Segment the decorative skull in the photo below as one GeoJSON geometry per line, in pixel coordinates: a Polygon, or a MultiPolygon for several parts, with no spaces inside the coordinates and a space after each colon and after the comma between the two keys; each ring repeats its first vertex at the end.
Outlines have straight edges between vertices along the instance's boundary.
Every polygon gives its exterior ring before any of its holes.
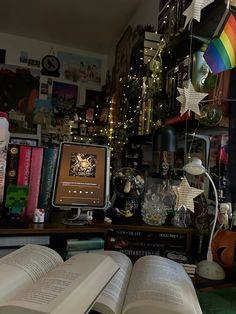
{"type": "Polygon", "coordinates": [[[162,169],[163,175],[166,175],[168,173],[169,167],[169,163],[167,162],[163,162],[162,165],[162,169]]]}

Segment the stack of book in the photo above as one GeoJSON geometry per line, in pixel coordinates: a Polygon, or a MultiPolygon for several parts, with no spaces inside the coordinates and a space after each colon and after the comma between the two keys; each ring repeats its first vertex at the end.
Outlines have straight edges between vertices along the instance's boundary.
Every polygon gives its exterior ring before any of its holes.
{"type": "Polygon", "coordinates": [[[166,257],[176,262],[177,262],[182,265],[184,269],[191,278],[195,276],[196,270],[196,265],[193,261],[193,259],[188,257],[185,253],[181,252],[173,251],[171,251],[166,254],[166,257]]]}
{"type": "Polygon", "coordinates": [[[186,248],[186,235],[182,234],[165,232],[152,232],[140,231],[122,230],[116,229],[118,230],[110,230],[106,243],[106,250],[115,250],[123,253],[130,257],[134,261],[138,258],[147,255],[158,255],[162,256],[166,255],[166,250],[184,251],[186,248]]]}
{"type": "Polygon", "coordinates": [[[187,273],[191,278],[194,278],[196,273],[196,267],[198,267],[194,264],[186,263],[181,263],[181,264],[187,273]]]}

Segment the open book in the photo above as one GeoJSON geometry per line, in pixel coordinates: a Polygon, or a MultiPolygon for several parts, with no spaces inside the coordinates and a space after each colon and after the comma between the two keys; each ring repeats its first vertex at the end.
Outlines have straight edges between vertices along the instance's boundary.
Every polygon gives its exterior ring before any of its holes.
{"type": "Polygon", "coordinates": [[[39,245],[29,244],[21,248],[0,259],[0,314],[66,314],[83,314],[88,312],[97,297],[118,270],[118,266],[111,257],[103,255],[83,253],[73,257],[64,262],[59,254],[49,248],[39,245]]]}
{"type": "Polygon", "coordinates": [[[129,258],[122,253],[115,251],[104,251],[98,254],[108,255],[112,257],[120,267],[119,271],[115,275],[110,282],[99,296],[90,313],[115,314],[151,314],[155,313],[162,314],[201,314],[202,312],[191,280],[181,265],[173,261],[163,257],[152,255],[142,257],[137,260],[133,266],[129,258]]]}

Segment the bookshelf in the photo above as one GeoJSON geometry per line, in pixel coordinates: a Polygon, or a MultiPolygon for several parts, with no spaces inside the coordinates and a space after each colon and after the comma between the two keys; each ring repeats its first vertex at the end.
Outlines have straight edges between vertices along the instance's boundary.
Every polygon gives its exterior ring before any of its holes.
{"type": "Polygon", "coordinates": [[[67,236],[81,234],[85,234],[90,233],[103,235],[105,239],[108,231],[109,230],[115,230],[119,229],[130,231],[145,231],[159,233],[182,234],[186,236],[186,251],[190,251],[191,247],[192,237],[194,230],[193,228],[180,228],[168,225],[156,226],[147,225],[139,219],[133,219],[130,221],[119,223],[112,224],[104,223],[103,217],[99,215],[88,225],[76,226],[72,226],[66,225],[62,223],[63,213],[61,212],[54,212],[50,217],[49,222],[42,224],[29,223],[28,228],[9,229],[0,229],[0,237],[8,236],[31,235],[29,236],[46,235],[56,235],[60,236],[64,235],[67,236]]]}

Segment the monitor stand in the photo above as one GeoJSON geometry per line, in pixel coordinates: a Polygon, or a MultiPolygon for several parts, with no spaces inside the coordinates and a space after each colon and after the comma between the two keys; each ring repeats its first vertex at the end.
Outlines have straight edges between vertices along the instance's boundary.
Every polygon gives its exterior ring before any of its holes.
{"type": "Polygon", "coordinates": [[[91,223],[91,222],[93,219],[93,211],[90,209],[73,208],[69,210],[66,210],[63,219],[62,223],[69,225],[82,225],[91,223]]]}

